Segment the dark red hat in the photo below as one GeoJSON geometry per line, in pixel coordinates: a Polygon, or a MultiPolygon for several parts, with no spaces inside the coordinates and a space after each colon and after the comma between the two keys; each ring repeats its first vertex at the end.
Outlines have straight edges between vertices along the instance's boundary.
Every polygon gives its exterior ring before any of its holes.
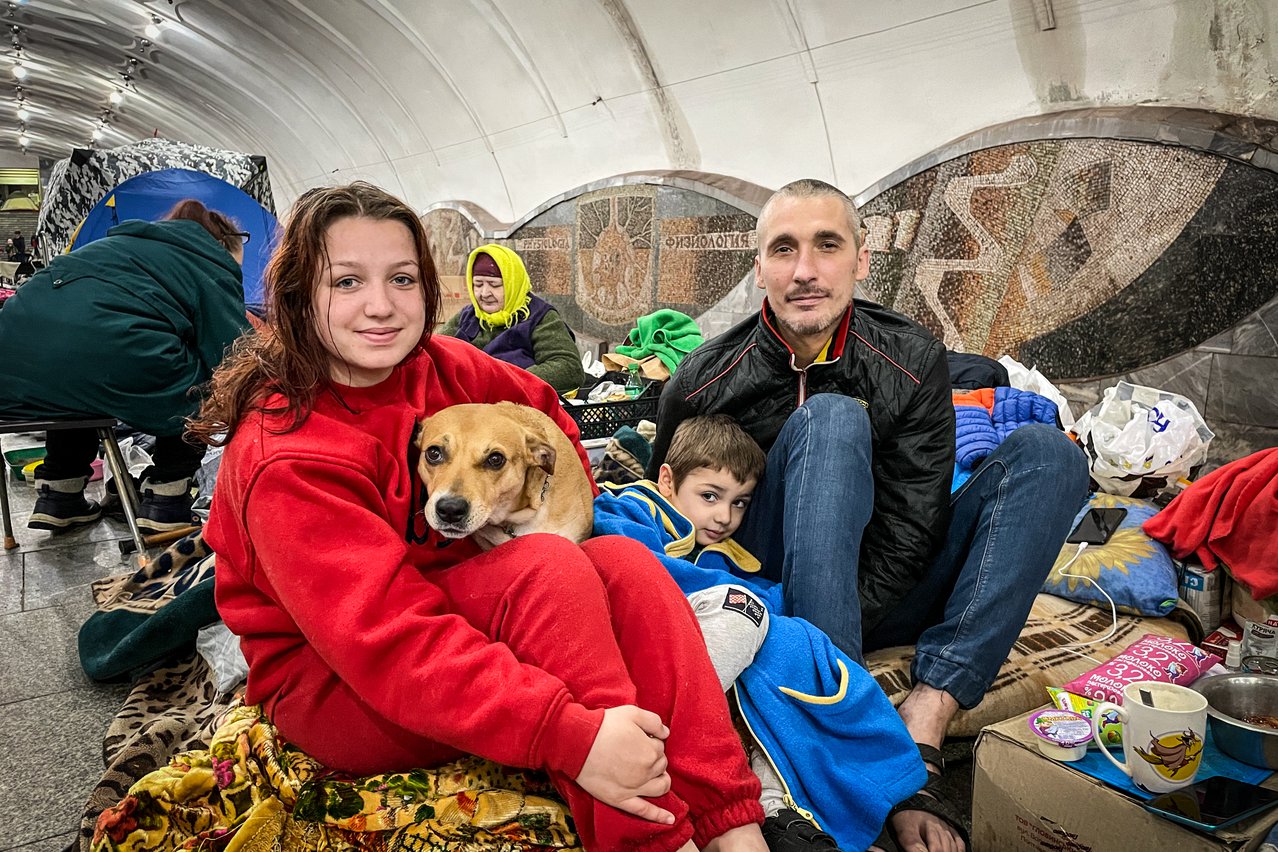
{"type": "Polygon", "coordinates": [[[472,276],[493,277],[498,278],[502,277],[500,269],[496,261],[489,255],[484,252],[476,256],[472,268],[472,276]]]}

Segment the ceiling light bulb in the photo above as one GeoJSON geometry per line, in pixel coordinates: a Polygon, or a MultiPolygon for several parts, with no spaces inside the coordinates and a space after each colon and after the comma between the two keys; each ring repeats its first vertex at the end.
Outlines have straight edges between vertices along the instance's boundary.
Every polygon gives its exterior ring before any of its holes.
{"type": "Polygon", "coordinates": [[[124,99],[124,93],[120,90],[114,90],[110,96],[110,102],[114,105],[119,105],[124,99]]]}
{"type": "Polygon", "coordinates": [[[103,138],[103,129],[100,127],[98,127],[93,130],[92,135],[93,140],[97,141],[103,138]]]}
{"type": "Polygon", "coordinates": [[[19,107],[16,112],[17,118],[21,121],[25,122],[29,119],[30,115],[29,111],[24,107],[19,107]]]}
{"type": "Polygon", "coordinates": [[[13,69],[13,73],[14,77],[20,80],[24,79],[28,73],[28,69],[19,61],[14,64],[13,69]]]}
{"type": "Polygon", "coordinates": [[[157,22],[153,19],[151,23],[148,23],[144,29],[144,33],[146,37],[152,40],[158,39],[160,32],[160,28],[157,22]]]}
{"type": "Polygon", "coordinates": [[[26,146],[29,142],[29,137],[26,136],[25,131],[19,135],[18,140],[19,144],[26,146]]]}

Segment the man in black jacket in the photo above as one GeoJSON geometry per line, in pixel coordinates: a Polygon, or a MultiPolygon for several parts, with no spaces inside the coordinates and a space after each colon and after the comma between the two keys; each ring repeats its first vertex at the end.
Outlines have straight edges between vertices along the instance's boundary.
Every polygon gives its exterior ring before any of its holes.
{"type": "MultiPolygon", "coordinates": [[[[945,347],[916,322],[877,305],[852,298],[855,285],[869,274],[869,253],[855,206],[843,192],[821,181],[802,179],[777,190],[759,215],[756,284],[767,293],[762,312],[688,354],[663,392],[649,474],[661,466],[673,431],[682,420],[698,414],[729,413],[768,451],[767,469],[736,539],[762,561],[764,576],[781,581],[787,612],[820,626],[853,660],[876,648],[915,644],[912,691],[898,709],[933,772],[942,769],[938,750],[954,712],[979,703],[1002,664],[1087,492],[1085,457],[1062,433],[1048,426],[1026,426],[1013,432],[951,497],[955,455],[954,416],[945,347]]],[[[916,796],[899,806],[891,821],[901,848],[961,849],[958,832],[933,816],[941,812],[916,796]]]]}

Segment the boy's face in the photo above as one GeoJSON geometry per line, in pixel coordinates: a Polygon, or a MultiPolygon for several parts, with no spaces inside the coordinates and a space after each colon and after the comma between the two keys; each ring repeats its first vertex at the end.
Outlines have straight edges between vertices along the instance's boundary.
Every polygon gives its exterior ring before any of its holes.
{"type": "Polygon", "coordinates": [[[670,466],[662,464],[658,480],[658,490],[682,514],[693,524],[696,534],[696,543],[701,546],[715,544],[731,536],[741,524],[757,481],[753,479],[743,483],[727,470],[704,467],[693,469],[676,488],[670,466]]]}

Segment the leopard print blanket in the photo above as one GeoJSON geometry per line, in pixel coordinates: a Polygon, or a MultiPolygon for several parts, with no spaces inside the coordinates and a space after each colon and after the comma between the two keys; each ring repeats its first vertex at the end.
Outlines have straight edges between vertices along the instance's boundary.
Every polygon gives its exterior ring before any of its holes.
{"type": "Polygon", "coordinates": [[[215,718],[230,708],[232,696],[217,694],[209,668],[200,656],[194,655],[157,670],[138,681],[108,728],[103,745],[104,772],[86,803],[81,819],[79,849],[89,852],[99,815],[122,800],[134,783],[148,774],[166,766],[176,753],[204,746],[213,731],[215,718]]]}

